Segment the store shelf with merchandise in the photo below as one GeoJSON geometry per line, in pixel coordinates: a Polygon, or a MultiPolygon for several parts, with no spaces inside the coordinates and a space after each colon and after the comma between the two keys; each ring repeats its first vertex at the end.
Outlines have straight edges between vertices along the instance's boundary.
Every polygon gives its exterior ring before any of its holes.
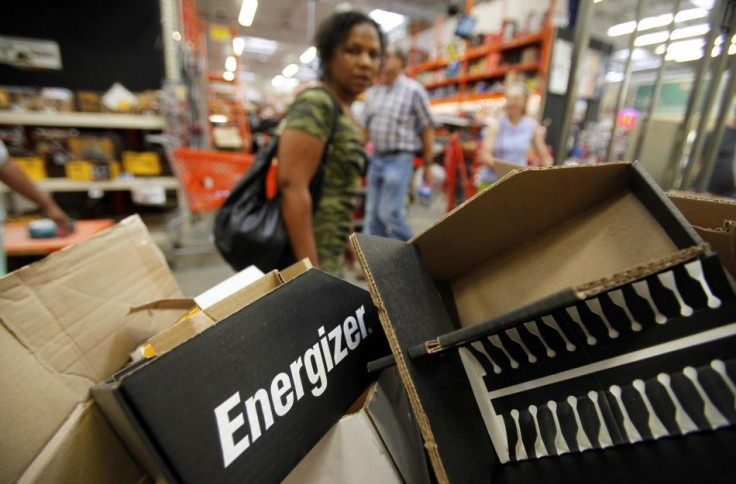
{"type": "Polygon", "coordinates": [[[470,47],[454,61],[444,58],[427,61],[410,68],[410,74],[421,82],[427,90],[433,105],[475,100],[496,99],[501,96],[504,84],[509,81],[526,81],[530,78],[537,79],[531,84],[542,85],[540,81],[546,77],[551,30],[547,27],[537,32],[521,34],[505,41],[499,40],[497,35],[486,35],[486,44],[470,47]]]}
{"type": "Polygon", "coordinates": [[[148,115],[113,113],[59,112],[6,112],[0,111],[0,125],[11,125],[57,127],[93,128],[116,129],[163,130],[165,125],[164,117],[156,115],[148,115]]]}
{"type": "MultiPolygon", "coordinates": [[[[110,112],[48,111],[9,111],[0,111],[0,129],[10,138],[30,140],[30,144],[21,149],[22,155],[14,156],[17,162],[39,188],[49,193],[88,193],[90,197],[97,198],[108,192],[129,192],[154,188],[165,191],[178,191],[180,187],[179,180],[171,175],[165,155],[160,148],[157,153],[144,149],[147,134],[165,131],[166,125],[164,117],[157,114],[139,114],[110,112]],[[119,139],[122,159],[101,167],[99,162],[83,161],[84,157],[74,157],[67,145],[70,136],[76,138],[81,149],[112,157],[115,150],[115,139],[119,139]],[[51,160],[61,152],[67,161],[75,160],[72,174],[66,164],[55,166],[51,160]],[[121,166],[129,172],[119,174],[121,166]],[[64,140],[56,139],[60,135],[64,140]]],[[[0,182],[0,193],[9,194],[8,187],[0,182]]]]}

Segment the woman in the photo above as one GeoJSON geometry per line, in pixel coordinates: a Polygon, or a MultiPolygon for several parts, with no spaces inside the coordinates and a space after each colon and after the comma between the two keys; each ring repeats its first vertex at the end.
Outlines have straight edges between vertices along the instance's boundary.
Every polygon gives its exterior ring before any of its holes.
{"type": "Polygon", "coordinates": [[[506,115],[497,120],[493,120],[488,123],[483,139],[480,156],[480,160],[482,164],[479,176],[479,189],[486,188],[498,179],[494,169],[496,159],[520,165],[526,166],[528,150],[532,147],[545,167],[552,165],[552,160],[549,154],[536,121],[525,115],[528,98],[528,91],[525,85],[517,83],[507,87],[505,93],[505,107],[506,115]]]}
{"type": "Polygon", "coordinates": [[[334,14],[321,24],[315,39],[320,62],[321,86],[325,88],[306,90],[296,98],[283,123],[278,152],[279,166],[278,183],[282,198],[282,214],[296,259],[309,258],[313,265],[338,276],[343,275],[343,254],[350,231],[355,198],[354,193],[365,167],[367,157],[362,144],[362,136],[354,124],[350,114],[350,106],[357,97],[370,86],[379,71],[385,47],[385,39],[377,23],[361,12],[349,11],[334,14]],[[318,168],[328,140],[331,140],[324,166],[324,175],[319,203],[315,211],[308,186],[318,168]],[[332,97],[341,108],[335,132],[331,133],[335,104],[332,97]]]}

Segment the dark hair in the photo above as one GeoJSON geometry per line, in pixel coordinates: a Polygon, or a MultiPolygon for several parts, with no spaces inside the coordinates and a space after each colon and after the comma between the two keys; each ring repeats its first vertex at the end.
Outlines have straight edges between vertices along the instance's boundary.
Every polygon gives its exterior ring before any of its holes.
{"type": "Polygon", "coordinates": [[[321,23],[315,36],[315,44],[320,62],[320,74],[322,78],[327,78],[329,62],[333,57],[337,48],[346,40],[353,26],[357,24],[366,23],[375,27],[379,37],[381,48],[381,56],[382,58],[386,48],[386,41],[385,36],[380,27],[371,17],[362,12],[353,10],[333,14],[321,23]]]}

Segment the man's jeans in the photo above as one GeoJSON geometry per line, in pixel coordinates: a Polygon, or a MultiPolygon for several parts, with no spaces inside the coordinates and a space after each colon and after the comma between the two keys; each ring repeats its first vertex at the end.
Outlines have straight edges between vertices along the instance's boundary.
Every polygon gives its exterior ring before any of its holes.
{"type": "Polygon", "coordinates": [[[394,154],[382,155],[375,154],[370,163],[367,174],[367,188],[364,227],[364,233],[407,241],[412,236],[412,232],[407,223],[405,206],[413,172],[413,166],[414,154],[410,152],[399,152],[394,154]]]}

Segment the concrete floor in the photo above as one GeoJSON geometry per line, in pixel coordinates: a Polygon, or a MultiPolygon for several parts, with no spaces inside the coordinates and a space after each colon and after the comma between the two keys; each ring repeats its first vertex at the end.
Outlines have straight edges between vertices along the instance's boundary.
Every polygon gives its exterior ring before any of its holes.
{"type": "MultiPolygon", "coordinates": [[[[168,256],[171,265],[172,271],[184,293],[189,297],[194,297],[235,273],[220,256],[212,244],[209,235],[211,233],[212,217],[204,217],[189,226],[182,226],[182,239],[183,250],[179,253],[168,256]],[[192,248],[196,250],[203,249],[198,253],[186,253],[192,248]]],[[[436,193],[428,204],[423,204],[416,200],[408,206],[408,223],[416,234],[431,225],[445,213],[446,199],[442,193],[436,193]]],[[[152,219],[143,218],[153,237],[161,247],[163,251],[167,254],[168,240],[165,218],[152,219]]],[[[355,271],[346,271],[345,279],[361,287],[366,288],[365,282],[357,278],[355,271]]],[[[360,269],[356,261],[356,271],[360,269]]]]}

